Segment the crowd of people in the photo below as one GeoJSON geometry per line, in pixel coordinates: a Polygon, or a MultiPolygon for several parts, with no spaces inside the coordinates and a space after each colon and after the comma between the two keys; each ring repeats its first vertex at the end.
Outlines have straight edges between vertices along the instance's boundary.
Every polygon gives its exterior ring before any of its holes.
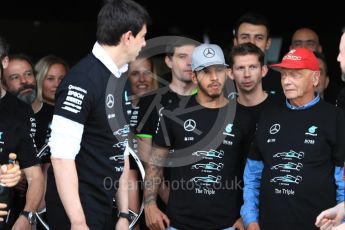
{"type": "MultiPolygon", "coordinates": [[[[99,12],[97,20],[96,41],[90,53],[72,67],[63,58],[52,55],[43,56],[35,65],[29,56],[22,54],[12,54],[4,37],[0,37],[0,95],[0,187],[9,187],[10,201],[0,200],[0,229],[99,229],[128,229],[175,230],[179,229],[230,230],[310,230],[314,229],[329,230],[345,229],[345,176],[344,172],[345,150],[345,89],[340,92],[336,105],[326,102],[324,96],[330,81],[326,59],[317,33],[309,28],[299,28],[292,36],[289,50],[279,63],[267,64],[265,56],[272,43],[269,23],[263,15],[248,12],[235,21],[233,44],[228,54],[217,44],[201,43],[187,36],[175,37],[164,44],[164,57],[151,55],[152,47],[146,48],[146,37],[151,21],[149,14],[144,7],[132,0],[106,1],[99,12]],[[157,58],[161,58],[170,72],[160,77],[157,68],[157,58]],[[18,154],[13,168],[8,169],[9,153],[18,154]],[[144,180],[140,178],[139,173],[145,174],[144,180]],[[140,205],[145,209],[141,216],[140,205]],[[139,169],[143,165],[144,173],[139,169]]],[[[339,42],[338,62],[345,75],[345,30],[339,42]]]]}

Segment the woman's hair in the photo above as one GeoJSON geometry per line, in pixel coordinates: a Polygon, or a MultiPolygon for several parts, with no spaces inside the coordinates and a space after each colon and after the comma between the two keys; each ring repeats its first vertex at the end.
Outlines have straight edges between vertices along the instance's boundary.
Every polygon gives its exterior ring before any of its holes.
{"type": "Polygon", "coordinates": [[[55,64],[59,64],[63,65],[67,73],[68,69],[69,71],[69,66],[66,61],[65,61],[61,58],[53,55],[49,55],[42,58],[36,63],[35,67],[37,86],[37,97],[39,101],[43,101],[42,90],[43,86],[43,82],[45,79],[47,75],[48,71],[51,66],[55,64]]]}

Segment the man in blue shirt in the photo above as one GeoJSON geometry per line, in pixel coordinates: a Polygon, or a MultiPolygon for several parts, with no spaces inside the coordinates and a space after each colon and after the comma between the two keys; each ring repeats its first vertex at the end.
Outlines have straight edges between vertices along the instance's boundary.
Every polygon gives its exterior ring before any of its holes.
{"type": "Polygon", "coordinates": [[[292,229],[296,230],[315,229],[315,217],[322,210],[344,200],[344,183],[342,179],[345,146],[344,141],[345,118],[343,111],[320,99],[319,95],[314,92],[319,80],[320,70],[318,62],[314,54],[305,48],[298,48],[292,50],[284,56],[282,63],[270,66],[281,73],[281,81],[286,99],[286,103],[277,108],[268,108],[262,113],[266,116],[261,116],[253,145],[249,153],[244,174],[244,204],[241,209],[241,215],[248,230],[259,229],[271,230],[276,229],[285,230],[292,229]]]}

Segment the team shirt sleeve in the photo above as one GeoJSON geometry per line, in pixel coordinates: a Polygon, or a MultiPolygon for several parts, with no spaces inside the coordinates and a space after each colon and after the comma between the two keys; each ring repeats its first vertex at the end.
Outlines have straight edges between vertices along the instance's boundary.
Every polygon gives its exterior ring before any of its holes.
{"type": "Polygon", "coordinates": [[[52,157],[66,159],[74,159],[78,152],[79,152],[81,140],[85,123],[95,100],[97,100],[97,90],[88,79],[82,79],[82,77],[76,73],[67,76],[69,78],[62,82],[56,95],[57,99],[56,105],[51,127],[52,130],[49,142],[52,157]]]}

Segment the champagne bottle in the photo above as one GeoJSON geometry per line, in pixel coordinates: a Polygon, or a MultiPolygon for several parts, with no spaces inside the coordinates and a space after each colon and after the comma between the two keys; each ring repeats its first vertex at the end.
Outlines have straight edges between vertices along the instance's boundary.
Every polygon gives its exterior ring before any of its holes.
{"type": "MultiPolygon", "coordinates": [[[[0,230],[5,229],[8,218],[10,213],[10,209],[12,204],[13,193],[13,189],[5,186],[4,184],[0,183],[0,203],[4,203],[8,206],[4,209],[8,212],[7,216],[1,217],[4,219],[1,223],[0,221],[0,230]]],[[[7,170],[9,170],[13,168],[15,163],[16,158],[16,154],[15,153],[11,153],[10,152],[7,166],[7,170]]]]}

